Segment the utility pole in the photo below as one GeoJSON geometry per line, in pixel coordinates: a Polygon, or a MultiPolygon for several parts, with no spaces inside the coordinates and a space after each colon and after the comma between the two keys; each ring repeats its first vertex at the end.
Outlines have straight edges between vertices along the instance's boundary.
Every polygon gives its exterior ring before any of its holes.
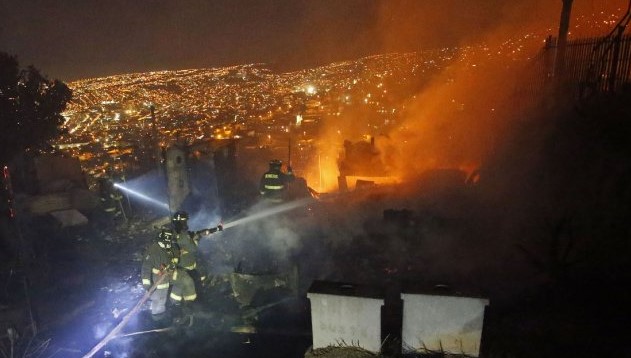
{"type": "Polygon", "coordinates": [[[152,103],[150,106],[152,131],[151,133],[152,137],[153,147],[156,165],[159,175],[161,172],[161,161],[162,153],[159,141],[158,133],[157,124],[155,117],[155,107],[152,103]]]}
{"type": "Polygon", "coordinates": [[[557,83],[563,80],[565,69],[565,58],[569,28],[571,16],[571,12],[573,0],[562,0],[563,5],[561,13],[559,29],[557,40],[556,53],[554,65],[554,75],[557,83]]]}

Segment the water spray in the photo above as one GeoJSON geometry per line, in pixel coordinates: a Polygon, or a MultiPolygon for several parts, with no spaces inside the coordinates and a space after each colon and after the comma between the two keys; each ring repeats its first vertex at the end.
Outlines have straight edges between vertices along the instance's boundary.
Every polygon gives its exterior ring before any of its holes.
{"type": "Polygon", "coordinates": [[[223,229],[227,229],[239,225],[244,224],[264,218],[270,216],[282,213],[300,207],[304,206],[315,201],[313,198],[308,197],[305,198],[282,204],[267,208],[262,211],[230,222],[223,225],[223,229]]]}
{"type": "Polygon", "coordinates": [[[114,187],[115,187],[135,197],[143,200],[146,202],[150,203],[168,211],[170,206],[166,203],[150,197],[146,195],[135,190],[129,188],[125,186],[120,183],[114,183],[114,187]]]}
{"type": "Polygon", "coordinates": [[[311,203],[334,200],[351,194],[347,192],[339,192],[341,193],[328,194],[325,196],[318,194],[318,198],[312,197],[307,197],[266,208],[264,210],[230,222],[223,225],[223,229],[225,229],[258,220],[263,218],[281,213],[305,206],[311,203]]]}

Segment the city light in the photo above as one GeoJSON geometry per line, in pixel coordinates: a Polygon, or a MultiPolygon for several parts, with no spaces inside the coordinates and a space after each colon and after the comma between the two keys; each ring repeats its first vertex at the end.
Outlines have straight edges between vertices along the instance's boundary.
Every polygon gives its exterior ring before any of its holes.
{"type": "Polygon", "coordinates": [[[306,94],[311,95],[312,95],[316,94],[316,90],[315,86],[311,85],[308,85],[305,90],[306,94]]]}
{"type": "MultiPolygon", "coordinates": [[[[333,63],[313,68],[283,73],[272,73],[260,63],[215,68],[135,73],[80,80],[68,84],[73,91],[73,99],[63,114],[68,132],[54,144],[93,143],[76,149],[70,154],[81,159],[81,163],[87,172],[103,172],[110,168],[109,164],[123,148],[111,152],[107,147],[134,148],[129,158],[135,158],[136,162],[127,165],[133,167],[141,166],[154,156],[153,141],[167,147],[178,139],[192,143],[210,140],[227,140],[239,138],[259,141],[247,147],[258,148],[286,142],[288,118],[296,118],[288,121],[301,127],[301,140],[322,143],[321,130],[331,118],[345,128],[357,120],[355,111],[361,106],[364,118],[374,116],[370,127],[376,133],[387,133],[395,126],[401,124],[411,101],[418,101],[421,93],[409,89],[440,73],[461,67],[480,72],[484,70],[484,58],[506,67],[519,66],[533,59],[550,30],[543,28],[541,32],[529,32],[509,38],[498,44],[481,43],[474,45],[406,53],[392,53],[333,63]],[[166,90],[154,83],[168,83],[174,90],[166,90]],[[238,82],[234,81],[235,72],[242,79],[238,82]],[[151,115],[151,107],[155,108],[155,119],[151,115]]],[[[603,23],[590,18],[579,18],[574,29],[590,28],[610,24],[615,16],[602,13],[603,23]]],[[[294,159],[296,169],[303,165],[315,165],[315,146],[310,146],[294,159]]],[[[454,107],[462,112],[472,107],[461,98],[455,98],[454,107]]],[[[336,145],[356,134],[345,130],[344,136],[327,145],[336,145]]],[[[451,76],[444,79],[450,85],[457,85],[458,77],[451,76]]]]}

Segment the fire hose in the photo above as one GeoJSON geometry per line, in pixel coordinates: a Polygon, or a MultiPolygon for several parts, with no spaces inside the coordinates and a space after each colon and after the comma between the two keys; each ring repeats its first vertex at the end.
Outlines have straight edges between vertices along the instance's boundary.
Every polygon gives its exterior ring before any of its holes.
{"type": "Polygon", "coordinates": [[[126,314],[118,324],[100,341],[87,353],[82,358],[88,358],[92,357],[106,345],[110,341],[118,336],[120,332],[128,323],[132,316],[138,312],[142,306],[150,297],[157,287],[159,285],[163,282],[170,272],[171,271],[165,271],[153,285],[147,291],[130,312],[126,314]]]}

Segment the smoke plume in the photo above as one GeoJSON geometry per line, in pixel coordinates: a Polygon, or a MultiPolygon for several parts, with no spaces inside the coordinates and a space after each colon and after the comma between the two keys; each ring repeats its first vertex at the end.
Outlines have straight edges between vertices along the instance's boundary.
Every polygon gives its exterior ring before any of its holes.
{"type": "MultiPolygon", "coordinates": [[[[441,72],[422,80],[427,82],[419,91],[410,93],[409,102],[400,104],[404,108],[395,126],[372,132],[366,130],[370,125],[368,117],[359,111],[349,111],[327,121],[319,141],[320,154],[317,173],[322,191],[336,188],[337,164],[344,140],[358,141],[369,135],[375,136],[382,163],[397,177],[406,178],[414,177],[427,170],[442,168],[458,168],[470,173],[481,165],[514,120],[524,120],[519,90],[530,77],[525,69],[541,49],[547,36],[556,36],[562,2],[536,1],[465,3],[459,1],[431,2],[400,1],[381,3],[375,32],[384,53],[417,48],[420,52],[440,48],[444,49],[432,54],[434,60],[443,64],[441,72]]],[[[573,7],[570,37],[601,35],[608,32],[626,9],[626,1],[576,2],[573,7]]],[[[374,75],[369,69],[365,71],[363,81],[374,75]]]]}

